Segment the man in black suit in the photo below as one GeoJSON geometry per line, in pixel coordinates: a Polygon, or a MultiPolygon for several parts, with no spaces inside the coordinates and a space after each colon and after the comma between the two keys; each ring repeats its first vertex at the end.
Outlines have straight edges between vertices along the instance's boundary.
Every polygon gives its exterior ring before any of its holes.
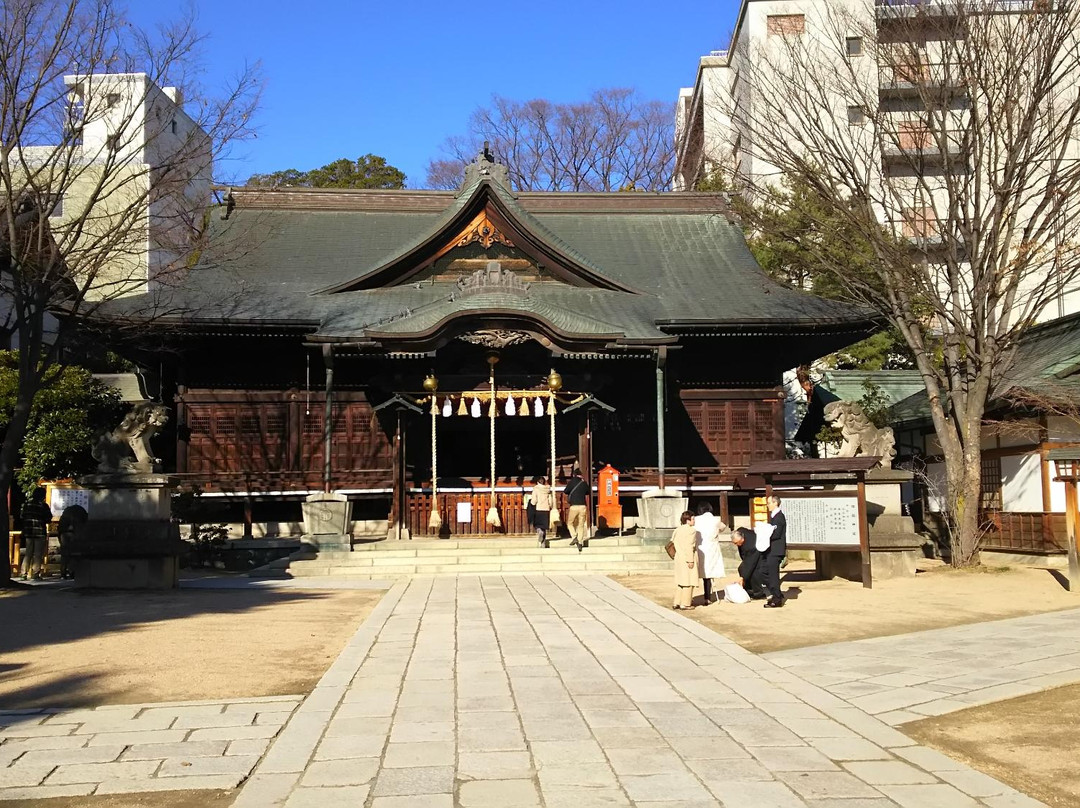
{"type": "Polygon", "coordinates": [[[767,500],[769,511],[768,523],[774,527],[770,540],[770,545],[765,558],[766,583],[770,596],[765,604],[765,608],[778,608],[784,606],[784,599],[781,592],[780,583],[780,566],[786,554],[786,518],[781,509],[781,501],[778,496],[770,495],[767,500]]]}
{"type": "Polygon", "coordinates": [[[732,542],[738,550],[741,562],[738,569],[741,584],[751,599],[762,599],[768,596],[765,584],[764,556],[756,550],[754,533],[746,527],[739,527],[732,533],[732,542]]]}

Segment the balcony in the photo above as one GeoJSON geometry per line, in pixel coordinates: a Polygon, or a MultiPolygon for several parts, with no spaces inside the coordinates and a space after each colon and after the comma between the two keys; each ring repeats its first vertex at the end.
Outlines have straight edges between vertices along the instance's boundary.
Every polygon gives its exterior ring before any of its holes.
{"type": "Polygon", "coordinates": [[[951,243],[954,249],[963,252],[963,246],[953,237],[947,237],[945,232],[947,223],[937,219],[935,211],[931,208],[906,209],[900,219],[894,222],[901,238],[909,244],[913,252],[928,255],[939,253],[951,243]]]}
{"type": "Polygon", "coordinates": [[[946,63],[917,62],[910,64],[889,64],[881,65],[879,71],[879,95],[897,97],[920,97],[931,95],[936,99],[943,97],[951,97],[962,94],[966,88],[959,66],[946,63]]]}
{"type": "Polygon", "coordinates": [[[892,165],[935,165],[950,161],[961,161],[969,149],[965,141],[969,133],[965,130],[950,130],[943,133],[935,132],[924,126],[899,124],[894,141],[881,144],[882,165],[887,168],[892,165]]]}
{"type": "Polygon", "coordinates": [[[935,17],[947,17],[962,13],[1020,13],[1034,10],[1039,11],[1063,7],[1061,0],[983,0],[975,5],[944,0],[874,0],[877,19],[913,18],[918,16],[935,17]]]}

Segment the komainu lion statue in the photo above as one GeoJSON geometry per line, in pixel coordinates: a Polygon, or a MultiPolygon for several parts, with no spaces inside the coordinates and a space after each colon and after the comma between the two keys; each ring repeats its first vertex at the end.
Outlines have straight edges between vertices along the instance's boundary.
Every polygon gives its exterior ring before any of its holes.
{"type": "Polygon", "coordinates": [[[896,455],[895,446],[895,437],[891,427],[876,428],[858,403],[847,401],[834,401],[824,407],[824,418],[831,424],[840,429],[842,436],[842,442],[838,456],[843,457],[853,457],[859,454],[866,456],[881,456],[880,467],[889,469],[896,455]]]}
{"type": "Polygon", "coordinates": [[[165,406],[152,402],[141,402],[134,407],[114,430],[101,436],[92,452],[93,458],[98,461],[98,472],[137,471],[152,471],[155,463],[162,462],[153,455],[148,441],[168,422],[169,414],[165,406]],[[134,462],[130,453],[134,453],[134,462]]]}

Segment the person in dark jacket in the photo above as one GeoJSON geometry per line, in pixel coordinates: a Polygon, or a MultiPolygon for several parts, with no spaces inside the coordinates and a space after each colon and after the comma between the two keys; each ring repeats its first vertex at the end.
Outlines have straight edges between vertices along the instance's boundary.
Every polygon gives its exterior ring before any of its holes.
{"type": "Polygon", "coordinates": [[[81,505],[69,505],[62,513],[59,520],[58,530],[61,558],[61,577],[65,579],[74,578],[74,574],[71,556],[71,551],[78,529],[88,521],[88,513],[81,505]]]}
{"type": "Polygon", "coordinates": [[[765,557],[766,583],[770,596],[765,604],[765,608],[778,608],[784,605],[784,599],[780,586],[780,567],[786,555],[786,518],[781,509],[781,499],[777,496],[773,495],[768,497],[769,517],[768,523],[773,526],[774,530],[770,538],[770,545],[765,557]]]}
{"type": "Polygon", "coordinates": [[[48,526],[52,518],[52,511],[46,503],[46,490],[42,487],[38,487],[34,491],[30,502],[24,505],[21,513],[23,537],[26,545],[26,552],[22,559],[21,568],[21,576],[24,581],[30,576],[35,580],[42,580],[48,541],[48,526]]]}
{"type": "Polygon", "coordinates": [[[753,532],[747,528],[737,528],[732,535],[732,542],[738,550],[740,557],[740,564],[738,570],[741,584],[751,599],[765,599],[768,595],[765,583],[765,573],[764,556],[755,548],[755,537],[753,532]]]}
{"type": "Polygon", "coordinates": [[[574,469],[563,493],[568,504],[567,525],[572,538],[571,546],[576,546],[580,552],[587,537],[588,529],[588,514],[587,499],[589,491],[589,486],[582,478],[580,471],[574,469]]]}

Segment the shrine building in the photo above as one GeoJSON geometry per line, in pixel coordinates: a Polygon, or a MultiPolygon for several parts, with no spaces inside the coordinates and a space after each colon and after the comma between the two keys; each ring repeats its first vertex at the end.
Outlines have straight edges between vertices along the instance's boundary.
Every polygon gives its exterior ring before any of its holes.
{"type": "Polygon", "coordinates": [[[161,305],[162,290],[126,299],[111,310],[158,307],[160,314],[140,333],[139,363],[157,372],[161,400],[176,406],[165,470],[234,505],[254,523],[298,523],[304,497],[319,490],[345,493],[354,503],[354,516],[424,537],[432,508],[442,514],[442,536],[526,532],[522,497],[535,475],[554,476],[557,487],[577,466],[590,482],[605,463],[621,471],[621,495],[629,515],[642,491],[657,486],[676,487],[716,502],[722,513],[747,508],[731,486],[751,463],[785,457],[781,373],[864,338],[875,328],[871,319],[851,308],[776,284],[758,267],[721,195],[693,193],[521,193],[511,190],[505,168],[480,155],[458,191],[236,188],[211,215],[212,245],[161,305]],[[484,521],[493,498],[502,523],[496,528],[484,521]]]}

